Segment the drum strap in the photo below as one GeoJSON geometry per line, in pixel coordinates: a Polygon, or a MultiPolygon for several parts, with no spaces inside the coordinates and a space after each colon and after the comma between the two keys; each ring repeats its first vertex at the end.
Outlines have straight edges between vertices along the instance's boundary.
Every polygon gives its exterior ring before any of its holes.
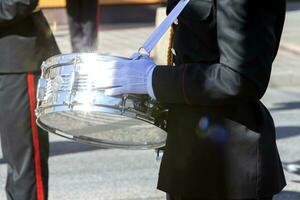
{"type": "Polygon", "coordinates": [[[149,55],[152,50],[156,45],[157,43],[165,33],[171,25],[176,19],[190,0],[180,0],[178,3],[165,19],[162,22],[151,34],[140,49],[139,50],[139,54],[143,49],[149,55]]]}

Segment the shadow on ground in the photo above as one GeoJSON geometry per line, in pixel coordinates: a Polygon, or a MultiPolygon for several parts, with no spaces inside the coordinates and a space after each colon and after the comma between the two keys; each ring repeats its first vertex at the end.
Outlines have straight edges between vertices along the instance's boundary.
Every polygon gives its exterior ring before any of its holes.
{"type": "MultiPolygon", "coordinates": [[[[103,148],[92,146],[91,145],[83,144],[71,141],[59,141],[55,142],[51,142],[50,145],[50,156],[55,156],[69,154],[84,152],[93,151],[103,149],[103,148]]],[[[290,137],[294,137],[300,135],[300,126],[279,126],[281,127],[276,127],[276,137],[277,139],[281,139],[290,137]]],[[[0,157],[0,164],[4,164],[5,162],[2,157],[1,159],[0,157]]]]}
{"type": "Polygon", "coordinates": [[[300,1],[298,0],[287,0],[287,11],[295,11],[300,10],[300,1]]]}
{"type": "MultiPolygon", "coordinates": [[[[103,149],[104,148],[101,148],[85,144],[69,141],[58,141],[56,142],[51,142],[50,145],[50,156],[57,156],[61,155],[78,153],[92,151],[103,149]]],[[[4,164],[6,163],[3,158],[0,158],[0,164],[4,164]]]]}
{"type": "Polygon", "coordinates": [[[103,149],[103,148],[93,146],[76,142],[68,141],[61,141],[57,142],[51,142],[50,147],[50,156],[56,156],[60,155],[78,153],[82,152],[93,151],[103,149]]]}
{"type": "Polygon", "coordinates": [[[300,135],[300,126],[279,126],[281,127],[276,127],[276,137],[277,139],[281,139],[289,137],[294,137],[300,135]]]}
{"type": "Polygon", "coordinates": [[[298,101],[294,101],[296,102],[283,102],[274,104],[275,107],[273,108],[268,109],[271,111],[291,110],[300,109],[300,102],[298,101]]]}
{"type": "Polygon", "coordinates": [[[300,198],[300,194],[299,192],[291,191],[282,191],[282,192],[274,197],[273,200],[299,200],[300,198]]]}

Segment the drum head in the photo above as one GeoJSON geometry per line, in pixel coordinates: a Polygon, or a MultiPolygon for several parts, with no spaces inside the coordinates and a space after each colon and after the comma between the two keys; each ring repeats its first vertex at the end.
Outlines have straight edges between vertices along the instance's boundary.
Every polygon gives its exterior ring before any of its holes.
{"type": "Polygon", "coordinates": [[[108,148],[140,149],[158,148],[164,146],[167,134],[165,131],[155,126],[149,122],[125,116],[108,113],[98,112],[87,112],[72,110],[73,111],[52,112],[40,116],[37,120],[38,125],[47,131],[76,141],[108,148]]]}

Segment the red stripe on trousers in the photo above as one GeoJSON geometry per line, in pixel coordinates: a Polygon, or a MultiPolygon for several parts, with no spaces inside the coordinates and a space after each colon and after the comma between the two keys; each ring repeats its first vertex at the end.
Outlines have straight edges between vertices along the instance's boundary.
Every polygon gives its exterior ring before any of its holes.
{"type": "Polygon", "coordinates": [[[28,74],[27,76],[28,92],[30,107],[31,122],[32,134],[34,150],[34,158],[36,174],[36,181],[37,195],[37,199],[40,200],[44,200],[44,194],[42,177],[41,166],[40,148],[38,136],[38,131],[36,123],[35,108],[36,103],[35,98],[35,78],[33,74],[28,74]]]}

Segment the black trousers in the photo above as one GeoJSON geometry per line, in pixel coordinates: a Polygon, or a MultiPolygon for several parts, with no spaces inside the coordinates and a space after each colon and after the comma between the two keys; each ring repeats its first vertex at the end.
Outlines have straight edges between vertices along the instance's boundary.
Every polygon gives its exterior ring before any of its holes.
{"type": "MultiPolygon", "coordinates": [[[[167,194],[166,199],[167,200],[217,200],[215,199],[206,199],[202,198],[204,199],[200,198],[190,198],[173,195],[167,194]]],[[[251,199],[225,199],[228,200],[272,200],[272,197],[267,197],[267,198],[251,199]]],[[[224,199],[216,199],[219,200],[226,200],[224,199]]]]}
{"type": "Polygon", "coordinates": [[[3,157],[7,164],[7,173],[6,192],[8,200],[46,200],[48,193],[48,163],[49,147],[48,134],[37,127],[35,120],[35,116],[34,112],[35,106],[35,90],[36,82],[38,77],[33,74],[0,74],[0,135],[3,157]]]}
{"type": "Polygon", "coordinates": [[[71,39],[72,51],[75,52],[94,52],[97,50],[97,46],[98,12],[98,0],[66,0],[67,5],[66,5],[68,17],[69,27],[71,39]]]}

